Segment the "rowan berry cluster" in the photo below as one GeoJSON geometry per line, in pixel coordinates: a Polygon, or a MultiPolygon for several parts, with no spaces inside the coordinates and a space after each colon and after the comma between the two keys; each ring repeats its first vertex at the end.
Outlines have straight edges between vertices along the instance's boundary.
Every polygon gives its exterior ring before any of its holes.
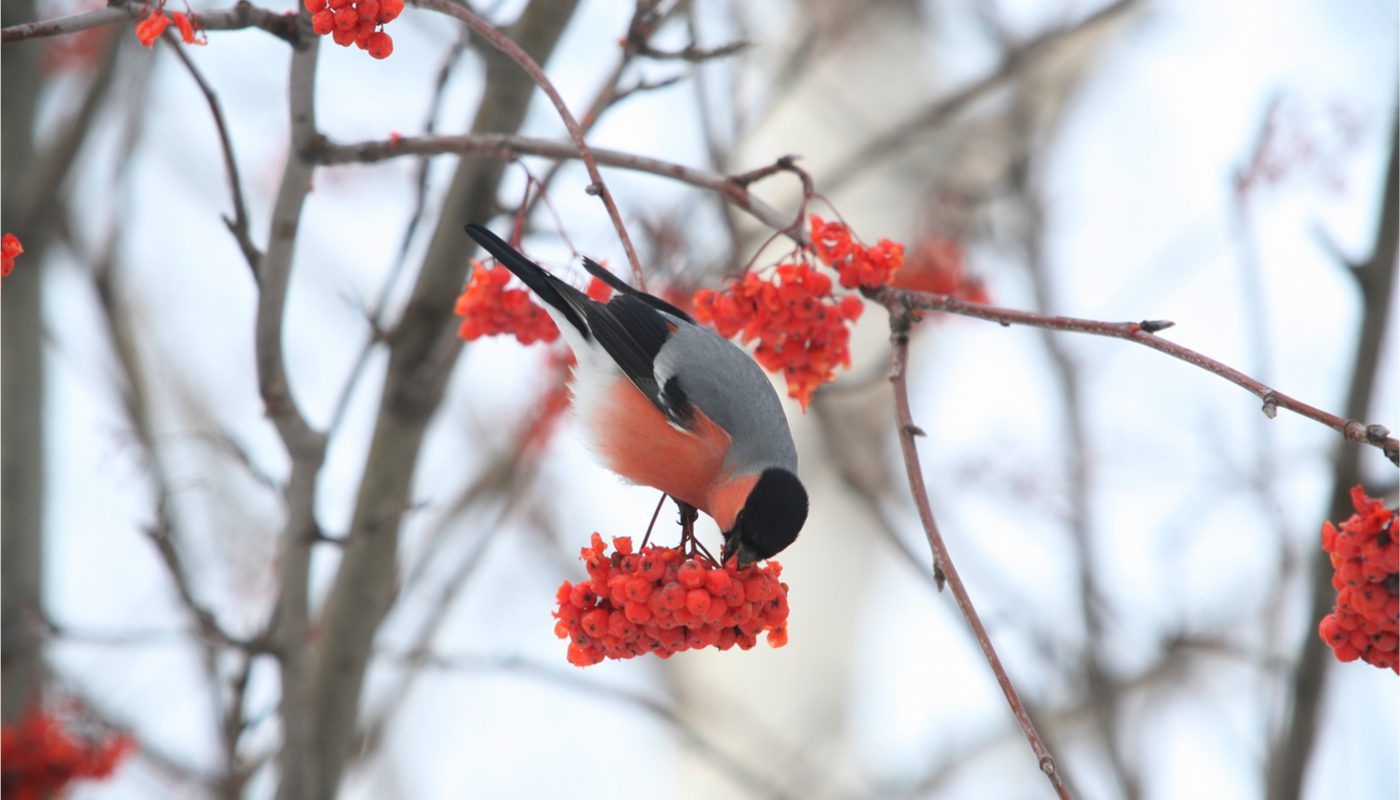
{"type": "Polygon", "coordinates": [[[850,229],[844,224],[836,221],[828,222],[813,214],[810,218],[812,249],[823,263],[838,271],[841,285],[846,288],[863,288],[874,289],[888,284],[903,264],[905,245],[882,238],[874,247],[865,247],[854,241],[850,229]]]}
{"type": "Polygon", "coordinates": [[[139,41],[148,48],[153,47],[155,40],[172,24],[176,25],[182,40],[185,44],[203,45],[207,44],[207,37],[192,14],[173,12],[167,16],[164,10],[164,0],[160,1],[146,16],[136,23],[135,31],[139,41]]]}
{"type": "Polygon", "coordinates": [[[14,268],[15,258],[25,251],[18,237],[11,233],[5,233],[0,239],[0,277],[8,277],[14,268]]]}
{"type": "Polygon", "coordinates": [[[726,339],[737,335],[745,342],[759,340],[753,358],[768,371],[783,371],[790,395],[806,408],[815,389],[834,378],[837,366],[850,367],[848,323],[858,320],[864,306],[858,297],[850,296],[838,299],[833,296],[831,279],[804,262],[779,264],[770,280],[749,271],[719,291],[701,289],[694,294],[694,312],[697,319],[711,325],[726,339]]]}
{"type": "Polygon", "coordinates": [[[391,36],[382,30],[382,26],[397,18],[404,9],[404,0],[303,0],[305,8],[312,14],[312,28],[317,35],[330,35],[335,43],[345,47],[354,44],[377,59],[387,58],[393,51],[393,42],[391,36]]]}
{"type": "Polygon", "coordinates": [[[650,652],[664,658],[686,650],[710,647],[752,649],[763,632],[773,648],[787,644],[788,586],[780,582],[781,566],[775,562],[738,569],[734,559],[720,567],[703,557],[687,556],[682,549],[650,546],[633,553],[630,537],[614,537],[615,552],[609,555],[601,535],[593,533],[590,546],[580,551],[590,579],[574,583],[564,582],[557,591],[556,636],[570,639],[568,661],[581,668],[608,659],[627,659],[650,652]]]}
{"type": "Polygon", "coordinates": [[[988,303],[988,297],[984,286],[979,280],[967,274],[963,250],[956,241],[934,234],[927,234],[918,241],[903,266],[890,282],[891,287],[952,296],[975,303],[988,303]]]}
{"type": "Polygon", "coordinates": [[[477,262],[473,262],[473,273],[467,286],[455,302],[454,313],[463,318],[458,335],[465,340],[474,340],[482,336],[513,333],[521,344],[529,345],[537,341],[552,342],[558,338],[558,329],[545,311],[532,301],[528,290],[521,288],[506,288],[512,276],[508,269],[502,266],[487,268],[477,262]]]}
{"type": "MultiPolygon", "coordinates": [[[[506,288],[512,276],[508,268],[498,265],[489,269],[476,261],[472,261],[473,273],[466,287],[454,302],[454,314],[463,318],[458,334],[463,340],[474,340],[482,336],[512,333],[524,346],[539,342],[551,343],[559,338],[558,328],[545,310],[534,302],[530,292],[523,288],[506,288]]],[[[607,302],[613,290],[595,276],[586,293],[598,302],[607,302]]]]}
{"type": "Polygon", "coordinates": [[[75,780],[104,778],[112,774],[125,756],[135,750],[135,742],[127,736],[119,735],[102,738],[84,738],[75,734],[51,713],[35,711],[26,715],[15,725],[5,725],[0,731],[0,793],[8,800],[40,800],[58,796],[75,780]]]}
{"type": "Polygon", "coordinates": [[[1350,492],[1356,513],[1337,528],[1329,521],[1322,528],[1322,547],[1329,555],[1335,570],[1332,583],[1338,594],[1334,611],[1323,619],[1319,627],[1319,635],[1333,650],[1339,661],[1348,662],[1359,658],[1375,666],[1400,672],[1400,542],[1399,512],[1386,508],[1381,501],[1368,497],[1359,485],[1350,492]]]}

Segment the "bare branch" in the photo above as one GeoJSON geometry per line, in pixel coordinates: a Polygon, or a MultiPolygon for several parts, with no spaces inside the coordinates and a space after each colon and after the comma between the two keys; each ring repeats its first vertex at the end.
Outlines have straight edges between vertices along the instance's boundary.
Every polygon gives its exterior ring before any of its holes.
{"type": "Polygon", "coordinates": [[[233,219],[225,217],[224,221],[238,244],[251,269],[256,269],[262,255],[251,239],[248,227],[248,221],[238,168],[234,154],[231,139],[220,104],[213,90],[185,51],[173,31],[167,30],[162,37],[195,81],[209,106],[219,139],[225,167],[229,180],[234,212],[233,219]]]}
{"type": "Polygon", "coordinates": [[[418,0],[418,5],[459,19],[523,68],[551,100],[576,146],[592,182],[587,191],[600,196],[617,231],[639,286],[645,288],[644,275],[636,252],[616,204],[601,176],[582,130],[556,89],[538,64],[518,44],[471,11],[448,0],[418,0]]]}
{"type": "MultiPolygon", "coordinates": [[[[317,528],[314,512],[317,480],[325,455],[326,437],[313,430],[296,405],[286,380],[283,335],[289,281],[302,207],[310,187],[315,164],[304,154],[315,139],[314,87],[320,37],[307,37],[307,44],[293,50],[289,74],[290,149],[272,211],[268,244],[256,268],[259,288],[255,322],[255,351],[259,388],[267,413],[291,458],[291,473],[284,491],[286,513],[281,539],[282,554],[278,604],[269,623],[269,633],[280,646],[281,708],[284,743],[280,754],[281,784],[278,789],[283,798],[318,797],[321,778],[312,712],[309,573],[311,549],[317,528]]],[[[303,30],[309,29],[310,15],[303,7],[296,18],[303,30]]]]}
{"type": "MultiPolygon", "coordinates": [[[[552,158],[580,158],[578,151],[568,142],[500,134],[472,134],[459,136],[414,137],[339,145],[325,143],[314,151],[321,164],[371,163],[396,157],[464,153],[484,155],[507,161],[521,155],[534,155],[552,158]]],[[[597,164],[657,175],[721,194],[728,201],[773,229],[781,231],[791,226],[791,218],[756,197],[728,176],[667,161],[621,151],[597,148],[590,151],[597,164]]],[[[799,244],[805,242],[805,234],[795,239],[799,244]]]]}
{"type": "Polygon", "coordinates": [[[907,386],[909,332],[913,319],[911,305],[906,304],[901,310],[891,306],[891,338],[892,346],[890,376],[894,394],[896,422],[911,492],[933,555],[935,574],[942,573],[959,609],[964,616],[1038,761],[1038,765],[1062,799],[1070,797],[1054,760],[1043,742],[997,654],[953,563],[936,524],[927,493],[917,450],[916,436],[923,434],[913,422],[907,386]]]}
{"type": "Polygon", "coordinates": [[[1149,329],[1161,330],[1165,322],[1160,320],[1116,323],[1042,314],[968,302],[951,296],[897,290],[885,287],[866,295],[898,314],[903,308],[940,311],[997,322],[1005,326],[1015,324],[1122,339],[1140,344],[1217,375],[1249,391],[1263,401],[1262,411],[1271,418],[1281,407],[1342,433],[1347,441],[1374,446],[1382,450],[1392,463],[1400,463],[1400,443],[1385,426],[1365,423],[1331,414],[1278,391],[1219,361],[1150,333],[1149,329]]]}
{"type": "Polygon", "coordinates": [[[645,43],[638,49],[638,56],[659,60],[679,60],[698,63],[725,57],[736,54],[751,46],[750,42],[741,40],[710,48],[702,48],[693,43],[680,50],[670,51],[655,48],[645,43]]]}
{"type": "MultiPolygon", "coordinates": [[[[38,21],[7,27],[0,31],[0,45],[26,40],[75,33],[94,28],[138,20],[149,8],[141,3],[130,2],[124,4],[54,19],[38,21]]],[[[195,16],[200,27],[206,30],[238,30],[252,28],[262,29],[295,46],[301,41],[298,31],[296,16],[258,7],[245,0],[241,0],[229,9],[200,12],[195,16]]]]}
{"type": "Polygon", "coordinates": [[[676,731],[683,741],[724,775],[746,790],[750,796],[773,798],[788,798],[793,796],[726,751],[687,719],[684,714],[668,704],[629,689],[596,683],[585,678],[577,671],[549,667],[515,656],[482,656],[467,654],[451,656],[436,654],[413,653],[402,657],[413,663],[445,671],[500,672],[541,681],[598,699],[622,702],[656,717],[676,731]]]}

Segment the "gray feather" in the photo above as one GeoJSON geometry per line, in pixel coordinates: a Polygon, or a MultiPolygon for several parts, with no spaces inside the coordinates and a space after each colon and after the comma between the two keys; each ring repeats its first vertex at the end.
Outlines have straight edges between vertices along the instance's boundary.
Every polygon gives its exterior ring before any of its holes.
{"type": "Polygon", "coordinates": [[[679,379],[688,401],[700,409],[731,436],[732,443],[725,467],[733,472],[756,473],[770,467],[781,467],[796,473],[797,457],[781,403],[767,377],[753,359],[739,347],[708,329],[682,320],[673,320],[677,328],[657,353],[654,371],[659,384],[663,384],[676,373],[676,364],[685,365],[679,379]]]}

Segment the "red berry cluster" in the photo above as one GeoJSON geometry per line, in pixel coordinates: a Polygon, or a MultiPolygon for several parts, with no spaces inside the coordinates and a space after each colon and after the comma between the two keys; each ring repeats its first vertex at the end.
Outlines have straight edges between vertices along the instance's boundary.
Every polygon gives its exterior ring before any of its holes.
{"type": "Polygon", "coordinates": [[[873,247],[867,248],[853,241],[849,228],[841,222],[826,222],[813,213],[810,217],[812,248],[822,262],[838,271],[841,285],[846,288],[877,288],[890,282],[903,263],[904,245],[883,238],[873,247]]]}
{"type": "Polygon", "coordinates": [[[756,646],[758,635],[766,631],[768,644],[779,648],[787,643],[786,621],[788,616],[787,585],[779,581],[781,566],[775,562],[738,569],[734,559],[721,568],[703,557],[687,557],[681,549],[651,546],[634,553],[630,537],[614,537],[615,552],[608,556],[602,536],[594,532],[590,545],[580,551],[590,579],[574,584],[565,581],[557,591],[556,636],[571,639],[567,659],[576,666],[588,666],[606,659],[627,659],[650,652],[664,659],[677,652],[713,646],[724,651],[736,645],[746,650],[756,646]]]}
{"type": "Polygon", "coordinates": [[[513,333],[521,344],[529,345],[537,341],[552,342],[559,337],[558,329],[545,311],[532,301],[529,291],[521,288],[505,289],[512,276],[508,269],[499,265],[488,269],[477,262],[473,262],[473,273],[467,286],[455,302],[454,314],[463,317],[458,336],[469,341],[483,336],[513,333]]]}
{"type": "Polygon", "coordinates": [[[767,280],[750,271],[718,292],[703,289],[694,293],[695,318],[714,326],[727,339],[739,335],[744,342],[759,340],[754,357],[766,370],[783,372],[791,395],[806,409],[814,389],[834,378],[836,366],[850,367],[848,323],[858,320],[864,306],[858,297],[834,298],[831,279],[804,263],[788,263],[777,266],[775,279],[767,280]]]}
{"type": "Polygon", "coordinates": [[[354,44],[377,59],[387,58],[393,51],[393,40],[381,27],[398,17],[404,9],[404,0],[303,0],[305,8],[311,13],[313,30],[319,35],[331,35],[336,44],[347,46],[354,44]]]}
{"type": "Polygon", "coordinates": [[[154,43],[171,24],[175,24],[183,42],[187,44],[202,45],[207,44],[207,37],[192,13],[173,12],[168,16],[164,11],[165,0],[160,0],[154,8],[135,24],[135,31],[139,41],[146,47],[153,47],[154,43]]]}
{"type": "Polygon", "coordinates": [[[1342,524],[1339,531],[1329,520],[1322,528],[1322,548],[1329,553],[1335,572],[1332,582],[1338,593],[1335,611],[1323,619],[1319,627],[1319,635],[1333,650],[1339,661],[1348,662],[1359,658],[1375,666],[1400,672],[1400,542],[1399,511],[1387,509],[1381,501],[1368,497],[1360,485],[1350,491],[1356,513],[1342,524]]]}
{"type": "Polygon", "coordinates": [[[75,780],[107,777],[112,774],[123,758],[135,749],[135,742],[127,736],[118,735],[103,739],[83,739],[71,732],[63,723],[50,713],[33,711],[24,716],[17,725],[0,728],[0,793],[8,800],[39,800],[59,796],[66,786],[75,780]]]}
{"type": "Polygon", "coordinates": [[[890,282],[891,287],[952,296],[975,303],[987,303],[989,298],[981,281],[966,274],[963,249],[955,241],[930,233],[919,240],[904,265],[890,282]]]}
{"type": "Polygon", "coordinates": [[[15,258],[24,252],[21,241],[13,233],[5,233],[0,239],[0,277],[8,277],[14,268],[15,258]]]}
{"type": "MultiPolygon", "coordinates": [[[[558,328],[545,310],[534,302],[529,291],[522,288],[506,289],[512,277],[508,269],[499,265],[488,269],[478,262],[472,261],[473,272],[467,286],[454,302],[454,314],[463,317],[458,334],[463,340],[474,340],[482,336],[513,333],[521,344],[528,345],[538,342],[550,343],[559,338],[558,328]]],[[[607,302],[613,290],[595,276],[587,290],[587,295],[600,302],[607,302]]]]}

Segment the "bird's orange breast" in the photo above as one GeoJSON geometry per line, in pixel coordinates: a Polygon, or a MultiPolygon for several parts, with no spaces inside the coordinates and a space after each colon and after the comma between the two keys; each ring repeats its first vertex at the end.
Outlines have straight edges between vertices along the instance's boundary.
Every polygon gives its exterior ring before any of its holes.
{"type": "Polygon", "coordinates": [[[599,453],[611,469],[634,483],[652,486],[675,498],[714,515],[709,507],[711,493],[722,480],[722,468],[731,440],[728,434],[698,408],[694,408],[694,421],[689,430],[681,430],[670,424],[664,414],[626,378],[620,378],[608,390],[608,399],[590,422],[594,427],[599,453]]]}

